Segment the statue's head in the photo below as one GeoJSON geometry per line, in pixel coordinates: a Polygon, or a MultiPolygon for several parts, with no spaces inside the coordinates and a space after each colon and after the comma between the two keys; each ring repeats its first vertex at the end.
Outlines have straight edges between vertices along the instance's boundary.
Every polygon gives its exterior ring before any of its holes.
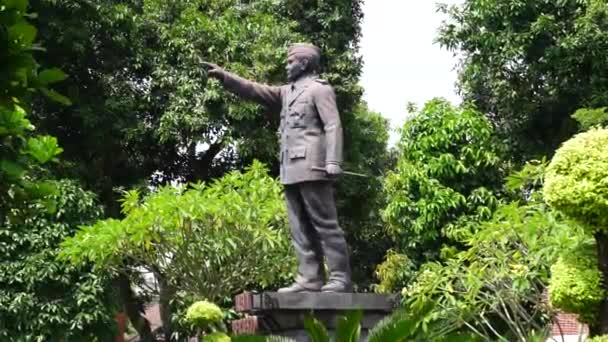
{"type": "Polygon", "coordinates": [[[288,50],[287,64],[286,67],[287,75],[289,82],[294,81],[305,75],[308,75],[316,72],[320,64],[321,50],[314,45],[306,43],[295,43],[288,50]]]}

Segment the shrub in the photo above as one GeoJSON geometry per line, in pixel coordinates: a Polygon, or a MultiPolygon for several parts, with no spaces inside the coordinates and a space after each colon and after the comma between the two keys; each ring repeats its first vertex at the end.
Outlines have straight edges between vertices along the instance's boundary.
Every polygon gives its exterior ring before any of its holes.
{"type": "Polygon", "coordinates": [[[558,150],[548,168],[544,188],[544,197],[548,204],[584,225],[591,234],[599,230],[608,231],[608,191],[608,129],[594,129],[577,135],[566,143],[558,150]]]}
{"type": "Polygon", "coordinates": [[[399,291],[411,281],[415,275],[415,265],[407,255],[397,253],[393,251],[389,251],[385,258],[384,262],[377,266],[376,271],[376,275],[379,281],[374,287],[375,292],[380,293],[389,293],[399,291]]]}
{"type": "Polygon", "coordinates": [[[595,244],[592,240],[581,244],[561,255],[558,260],[551,268],[551,276],[549,288],[549,297],[552,304],[557,307],[567,312],[578,314],[581,322],[588,323],[594,322],[597,315],[597,311],[601,302],[604,297],[604,291],[602,288],[602,277],[597,265],[597,256],[595,244]]]}

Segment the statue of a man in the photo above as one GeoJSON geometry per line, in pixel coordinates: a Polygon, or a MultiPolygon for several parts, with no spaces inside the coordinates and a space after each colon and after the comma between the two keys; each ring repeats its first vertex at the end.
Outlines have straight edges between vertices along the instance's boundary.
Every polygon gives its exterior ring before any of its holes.
{"type": "Polygon", "coordinates": [[[309,291],[340,292],[352,291],[351,273],[347,247],[343,230],[339,227],[333,189],[333,181],[341,172],[343,141],[342,128],[333,88],[328,83],[317,76],[321,52],[319,48],[311,44],[298,43],[289,47],[286,69],[289,84],[281,86],[269,86],[246,80],[224,70],[215,64],[204,63],[210,77],[218,79],[225,88],[243,98],[256,101],[270,110],[280,114],[280,178],[284,188],[293,243],[299,263],[298,274],[293,285],[279,290],[279,292],[305,292],[309,291]],[[329,280],[325,284],[324,259],[326,259],[329,270],[329,280]]]}

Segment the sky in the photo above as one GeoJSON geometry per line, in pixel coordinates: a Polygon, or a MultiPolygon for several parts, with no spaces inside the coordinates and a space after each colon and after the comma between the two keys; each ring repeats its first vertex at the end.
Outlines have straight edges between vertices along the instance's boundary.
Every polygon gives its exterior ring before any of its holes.
{"type": "MultiPolygon", "coordinates": [[[[439,26],[444,18],[443,14],[436,12],[436,2],[432,0],[366,0],[363,7],[364,16],[360,49],[364,62],[363,73],[361,83],[365,90],[364,99],[372,110],[379,112],[390,120],[392,128],[401,126],[407,114],[405,105],[409,102],[414,102],[420,107],[431,98],[441,96],[456,104],[460,103],[460,98],[455,94],[456,71],[454,70],[457,60],[450,52],[433,43],[439,26]]],[[[461,3],[463,0],[442,0],[441,2],[451,4],[461,3]]],[[[393,132],[391,136],[391,145],[396,141],[397,135],[393,132]]]]}

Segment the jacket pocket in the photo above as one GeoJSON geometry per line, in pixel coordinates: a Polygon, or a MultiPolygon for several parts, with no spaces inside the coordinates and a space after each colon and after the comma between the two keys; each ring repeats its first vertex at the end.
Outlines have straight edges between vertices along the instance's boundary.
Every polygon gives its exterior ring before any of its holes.
{"type": "Polygon", "coordinates": [[[289,150],[289,157],[290,159],[294,159],[305,158],[306,156],[306,148],[305,146],[301,146],[299,147],[294,147],[290,149],[289,150]]]}

